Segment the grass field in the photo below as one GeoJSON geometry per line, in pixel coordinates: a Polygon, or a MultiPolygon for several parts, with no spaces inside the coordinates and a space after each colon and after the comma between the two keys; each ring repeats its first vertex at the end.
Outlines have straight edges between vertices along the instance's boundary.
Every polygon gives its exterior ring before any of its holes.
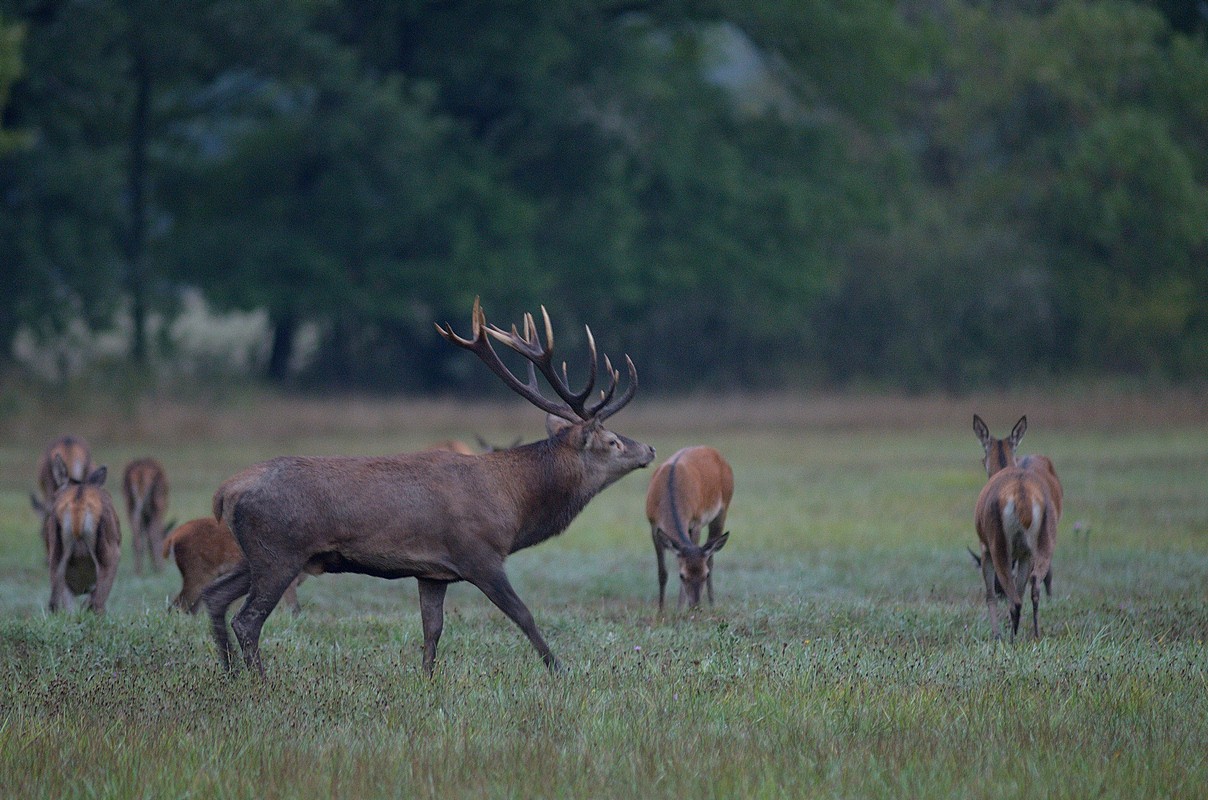
{"type": "Polygon", "coordinates": [[[221,674],[204,620],[164,610],[180,583],[175,571],[136,577],[128,546],[106,616],[47,614],[49,584],[28,495],[39,450],[52,435],[70,430],[88,436],[114,487],[126,459],[150,453],[164,461],[173,483],[170,515],[182,520],[208,514],[211,491],[226,476],[251,462],[282,453],[390,453],[452,436],[503,441],[540,435],[541,414],[521,407],[374,401],[238,400],[207,407],[166,402],[72,414],[24,411],[4,421],[0,474],[0,795],[25,798],[560,797],[905,797],[1208,797],[1208,402],[1193,393],[1156,396],[1072,393],[1057,401],[1032,395],[973,399],[798,398],[638,401],[611,421],[616,430],[656,445],[660,460],[684,444],[711,443],[728,456],[737,477],[729,546],[716,557],[717,605],[693,615],[654,616],[655,569],[642,503],[650,471],[634,474],[598,497],[562,537],[511,557],[508,572],[569,675],[550,676],[520,632],[470,586],[451,588],[435,680],[420,675],[421,634],[414,582],[325,575],[302,584],[303,613],[275,612],[261,639],[269,680],[221,674]],[[983,479],[971,417],[977,410],[1000,436],[1026,411],[1031,425],[1020,449],[1052,456],[1066,486],[1066,512],[1059,529],[1053,597],[1042,599],[1040,642],[992,643],[979,580],[965,547],[975,542],[971,509],[983,479]]]}

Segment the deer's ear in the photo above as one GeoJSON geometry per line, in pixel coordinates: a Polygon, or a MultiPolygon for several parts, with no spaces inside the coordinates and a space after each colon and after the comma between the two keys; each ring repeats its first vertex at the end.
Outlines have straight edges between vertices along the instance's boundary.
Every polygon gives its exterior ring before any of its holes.
{"type": "Polygon", "coordinates": [[[669,536],[661,529],[657,529],[655,535],[661,545],[665,548],[670,549],[677,553],[680,552],[680,547],[678,542],[673,538],[669,536]]]}
{"type": "Polygon", "coordinates": [[[988,428],[978,414],[973,414],[973,430],[985,448],[988,441],[991,437],[988,428]]]}
{"type": "Polygon", "coordinates": [[[1010,441],[1013,448],[1017,447],[1027,429],[1027,424],[1026,415],[1021,417],[1012,430],[1010,437],[1010,441]]]}
{"type": "Polygon", "coordinates": [[[61,456],[56,452],[52,458],[52,478],[56,488],[60,488],[68,482],[69,478],[67,467],[61,456]]]}
{"type": "Polygon", "coordinates": [[[549,437],[555,436],[573,425],[571,422],[560,417],[547,413],[546,418],[546,430],[549,437]]]}
{"type": "Polygon", "coordinates": [[[722,549],[728,540],[730,534],[727,530],[722,536],[713,539],[707,542],[702,549],[706,555],[711,555],[722,549]]]}
{"type": "Polygon", "coordinates": [[[107,467],[102,465],[94,470],[88,477],[86,483],[97,486],[102,486],[107,478],[107,467]]]}

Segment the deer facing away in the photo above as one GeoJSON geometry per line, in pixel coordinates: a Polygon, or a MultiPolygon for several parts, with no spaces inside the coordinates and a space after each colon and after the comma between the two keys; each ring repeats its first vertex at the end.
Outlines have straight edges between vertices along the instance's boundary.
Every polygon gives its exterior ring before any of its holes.
{"type": "Polygon", "coordinates": [[[130,525],[136,573],[142,575],[144,558],[149,555],[152,568],[157,572],[162,569],[163,542],[166,532],[164,519],[167,510],[169,495],[169,483],[163,466],[156,458],[144,457],[130,462],[125,468],[123,474],[123,496],[130,525]]]}
{"type": "Polygon", "coordinates": [[[664,550],[669,549],[675,553],[679,567],[680,585],[678,608],[696,608],[700,603],[702,587],[707,587],[708,601],[713,605],[712,567],[714,554],[725,545],[730,532],[722,533],[733,493],[733,476],[731,468],[718,451],[710,447],[694,446],[681,449],[655,470],[647,493],[646,510],[656,555],[659,590],[659,612],[663,611],[667,572],[664,561],[664,550]],[[701,531],[707,525],[709,534],[704,545],[699,544],[701,531]]]}
{"type": "Polygon", "coordinates": [[[51,611],[71,610],[74,595],[90,594],[85,606],[98,613],[102,613],[116,576],[120,554],[120,525],[110,495],[103,487],[107,474],[107,467],[101,466],[89,472],[81,482],[73,480],[61,456],[56,453],[51,458],[52,475],[56,488],[43,511],[43,537],[48,546],[51,592],[49,607],[51,611]]]}
{"type": "Polygon", "coordinates": [[[620,374],[605,357],[608,387],[593,399],[597,365],[595,345],[588,328],[589,372],[585,387],[575,393],[568,386],[567,372],[554,367],[552,328],[543,308],[544,343],[530,314],[525,316],[523,334],[489,326],[476,299],[470,339],[461,338],[448,326],[436,328],[446,340],[474,353],[511,389],[558,421],[549,438],[515,448],[470,456],[440,450],[384,457],[282,457],[254,465],[225,481],[214,494],[214,516],[229,525],[247,560],[203,591],[221,661],[229,668],[233,657],[225,622],[227,607],[241,595],[248,597],[230,623],[248,667],[264,672],[259,650],[260,629],[285,590],[299,573],[352,572],[390,579],[417,578],[424,641],[422,668],[431,675],[443,624],[443,603],[449,583],[467,580],[483,592],[527,637],[550,670],[561,668],[526,607],[512,587],[503,568],[507,555],[560,534],[598,492],[654,458],[653,448],[609,431],[602,423],[632,400],[637,384],[636,370],[628,358],[628,388],[617,395],[620,374]],[[528,382],[518,379],[492,349],[492,338],[528,360],[528,382]],[[551,401],[540,393],[535,371],[540,371],[560,399],[551,401]]]}
{"type": "Polygon", "coordinates": [[[1051,564],[1056,542],[1056,530],[1061,511],[1062,488],[1050,458],[1034,455],[1017,462],[1016,449],[1027,428],[1026,416],[1020,418],[1006,440],[993,437],[982,419],[974,414],[974,430],[982,444],[988,480],[979,495],[975,508],[975,523],[981,547],[980,559],[975,554],[985,582],[986,600],[994,638],[1001,638],[998,620],[996,590],[1001,590],[1009,599],[1013,638],[1019,630],[1023,592],[1031,590],[1033,636],[1039,638],[1038,612],[1040,582],[1050,588],[1051,564]]]}

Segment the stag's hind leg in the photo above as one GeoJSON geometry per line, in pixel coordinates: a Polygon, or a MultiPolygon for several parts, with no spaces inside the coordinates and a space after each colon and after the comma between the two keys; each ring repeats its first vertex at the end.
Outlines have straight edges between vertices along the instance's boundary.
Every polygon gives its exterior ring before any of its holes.
{"type": "Polygon", "coordinates": [[[263,678],[265,674],[259,651],[259,639],[263,625],[301,569],[291,569],[283,565],[276,565],[272,570],[259,570],[254,567],[250,568],[250,578],[246,601],[232,619],[231,627],[239,643],[246,665],[260,673],[263,678]]]}
{"type": "Polygon", "coordinates": [[[226,616],[228,608],[234,601],[248,592],[250,585],[250,567],[246,561],[242,561],[234,569],[215,580],[201,594],[201,599],[205,604],[211,620],[212,634],[219,652],[220,661],[226,670],[231,671],[233,654],[226,625],[226,616]]]}

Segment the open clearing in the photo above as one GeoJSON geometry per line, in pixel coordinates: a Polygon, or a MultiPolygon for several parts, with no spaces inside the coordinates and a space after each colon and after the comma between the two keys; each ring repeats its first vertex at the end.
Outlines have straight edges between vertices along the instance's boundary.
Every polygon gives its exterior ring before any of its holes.
{"type": "Polygon", "coordinates": [[[261,638],[269,681],[220,673],[205,620],[166,611],[179,574],[136,576],[123,517],[124,559],[106,616],[46,614],[49,585],[29,495],[41,446],[60,431],[86,435],[114,490],[127,459],[155,454],[173,481],[169,516],[182,520],[208,514],[211,491],[226,476],[256,460],[287,453],[389,454],[453,436],[503,442],[540,435],[541,414],[525,406],[401,401],[257,399],[207,406],[146,402],[137,409],[61,416],[45,412],[7,420],[0,450],[0,781],[5,796],[57,798],[528,797],[1203,797],[1208,793],[1208,402],[1196,395],[1072,394],[1055,400],[1029,395],[957,399],[790,397],[662,402],[640,396],[609,427],[656,445],[660,461],[684,444],[711,444],[729,458],[737,478],[728,545],[716,558],[716,607],[655,619],[655,561],[642,506],[650,470],[635,473],[599,496],[561,537],[510,558],[509,575],[570,675],[550,676],[519,631],[470,586],[452,587],[435,680],[420,676],[421,637],[415,583],[348,576],[312,577],[299,590],[303,613],[274,612],[261,638]],[[980,583],[965,547],[975,543],[971,509],[984,477],[970,419],[976,410],[1000,436],[1025,412],[1030,423],[1020,451],[1050,454],[1066,486],[1051,598],[1042,598],[1040,642],[992,643],[980,583]]]}

